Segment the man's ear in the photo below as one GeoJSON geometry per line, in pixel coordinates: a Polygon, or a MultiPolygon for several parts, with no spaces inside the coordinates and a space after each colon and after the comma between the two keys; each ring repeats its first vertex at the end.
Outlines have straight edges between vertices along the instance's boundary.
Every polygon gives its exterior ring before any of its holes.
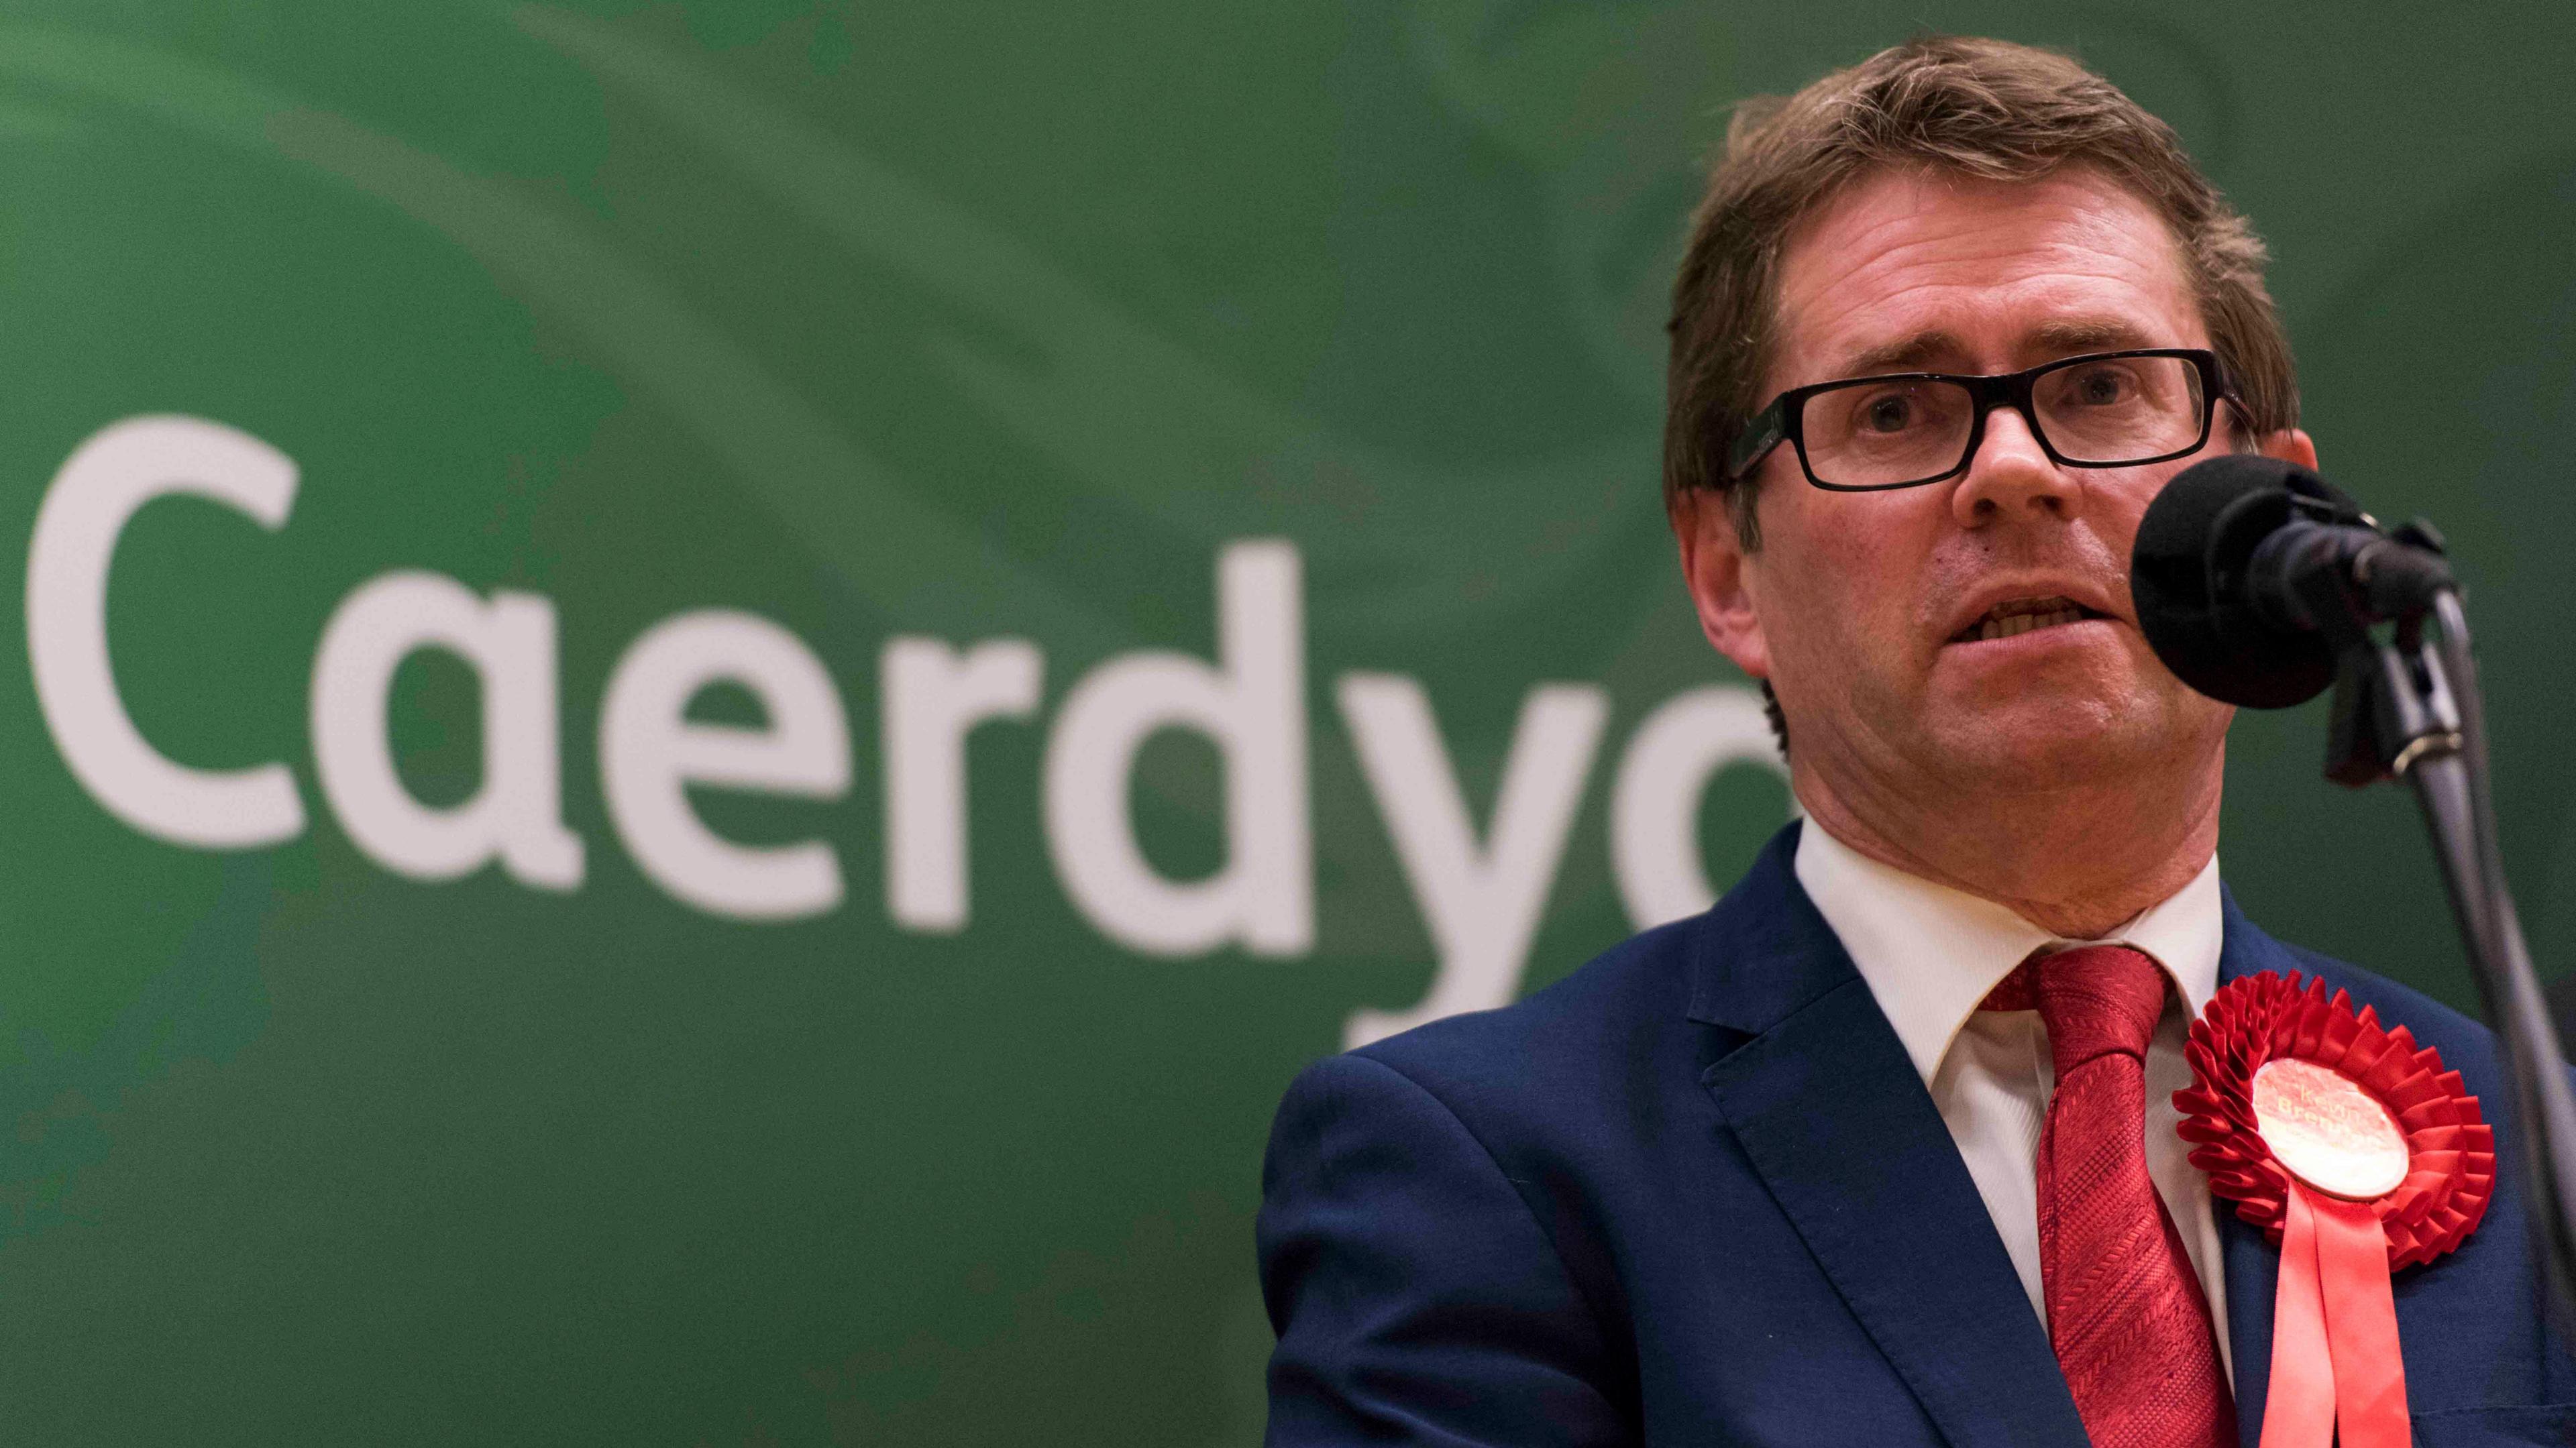
{"type": "Polygon", "coordinates": [[[1685,579],[1704,633],[1714,647],[1750,677],[1769,678],[1768,645],[1753,601],[1761,559],[1744,551],[1728,499],[1711,490],[1696,490],[1686,497],[1675,527],[1685,579]]]}
{"type": "Polygon", "coordinates": [[[2311,437],[2303,429],[2291,428],[2267,434],[2257,450],[2262,454],[2280,460],[2288,461],[2312,471],[2317,468],[2317,454],[2311,437]]]}

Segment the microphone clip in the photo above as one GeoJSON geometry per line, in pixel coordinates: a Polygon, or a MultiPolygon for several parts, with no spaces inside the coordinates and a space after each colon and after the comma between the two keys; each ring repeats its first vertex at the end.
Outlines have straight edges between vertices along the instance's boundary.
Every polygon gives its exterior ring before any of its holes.
{"type": "Polygon", "coordinates": [[[2436,651],[2425,645],[2421,626],[2437,595],[2457,588],[2443,555],[2440,533],[2421,518],[2386,532],[2362,514],[2367,529],[2335,528],[2348,552],[2342,568],[2309,571],[2300,580],[2297,602],[2334,651],[2335,673],[2324,775],[2330,780],[2354,788],[2405,776],[2419,761],[2458,754],[2462,746],[2461,713],[2436,651]],[[2372,625],[2394,620],[2393,637],[2381,640],[2372,625]]]}
{"type": "MultiPolygon", "coordinates": [[[[2403,776],[2422,759],[2458,754],[2461,747],[2461,723],[2456,701],[2438,660],[2418,637],[2395,643],[2366,640],[2361,646],[2338,651],[2324,776],[2339,784],[2356,788],[2403,776]]],[[[2401,624],[2401,634],[2420,631],[2401,624]]]]}

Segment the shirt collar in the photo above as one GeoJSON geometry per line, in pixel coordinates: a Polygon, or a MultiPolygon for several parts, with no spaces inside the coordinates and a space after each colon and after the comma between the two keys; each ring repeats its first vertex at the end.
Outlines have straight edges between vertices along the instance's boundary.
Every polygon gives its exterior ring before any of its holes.
{"type": "Polygon", "coordinates": [[[2214,855],[2181,890],[2094,942],[2052,935],[2001,905],[1916,876],[1862,855],[1817,826],[1811,817],[1801,830],[1794,866],[1798,881],[1841,941],[1922,1078],[1929,1085],[1955,1037],[1990,990],[2034,951],[2100,943],[2127,944],[2151,956],[2166,971],[2194,1019],[2215,991],[2223,933],[2217,860],[2214,855]]]}

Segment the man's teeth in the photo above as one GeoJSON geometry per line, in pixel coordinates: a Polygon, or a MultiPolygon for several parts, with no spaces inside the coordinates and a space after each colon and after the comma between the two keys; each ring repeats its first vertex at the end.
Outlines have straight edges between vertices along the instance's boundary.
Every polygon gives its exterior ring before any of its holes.
{"type": "Polygon", "coordinates": [[[2016,636],[2037,629],[2080,621],[2085,616],[2080,609],[2068,606],[2041,612],[2017,613],[2000,617],[1990,617],[1982,621],[1977,636],[1978,641],[1989,641],[2016,636]]]}

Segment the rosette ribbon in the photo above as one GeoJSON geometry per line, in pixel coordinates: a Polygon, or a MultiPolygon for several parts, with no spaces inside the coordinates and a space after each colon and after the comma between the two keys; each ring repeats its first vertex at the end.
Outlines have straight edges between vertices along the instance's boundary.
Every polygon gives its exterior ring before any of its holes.
{"type": "Polygon", "coordinates": [[[2260,1448],[2332,1448],[2339,1426],[2343,1448],[2407,1448],[2411,1434],[2391,1278],[2397,1270],[2429,1262],[2455,1248],[2481,1220],[2491,1196],[2495,1167],[2492,1131],[2456,1072],[2446,1072],[2435,1049],[2418,1048],[2406,1028],[2384,1029],[2368,1007],[2356,1013],[2346,993],[2265,971],[2220,987],[2188,1035],[2193,1085],[2174,1096],[2191,1162],[2208,1175],[2212,1190],[2281,1249],[2270,1372],[2260,1448]]]}

